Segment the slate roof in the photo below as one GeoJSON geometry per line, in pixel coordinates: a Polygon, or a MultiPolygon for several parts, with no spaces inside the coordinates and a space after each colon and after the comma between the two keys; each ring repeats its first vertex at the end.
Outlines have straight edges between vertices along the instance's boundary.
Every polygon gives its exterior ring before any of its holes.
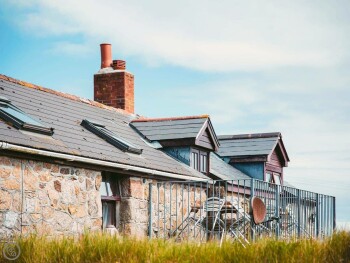
{"type": "Polygon", "coordinates": [[[143,118],[132,120],[131,125],[146,139],[151,142],[158,141],[163,144],[167,141],[173,141],[184,142],[184,140],[189,140],[191,144],[217,151],[219,146],[219,142],[208,115],[201,115],[199,116],[173,117],[171,118],[157,118],[153,119],[147,118],[143,118]]]}
{"type": "Polygon", "coordinates": [[[171,173],[197,177],[207,179],[204,175],[185,165],[180,163],[163,152],[153,148],[143,140],[135,130],[129,126],[130,121],[138,117],[137,115],[128,114],[122,110],[117,109],[89,100],[84,99],[13,79],[0,74],[0,96],[6,97],[15,105],[31,116],[37,119],[46,126],[55,128],[53,136],[47,136],[19,130],[0,120],[0,141],[33,148],[68,154],[124,164],[158,170],[171,173]],[[109,130],[143,150],[141,155],[127,153],[120,150],[84,128],[80,124],[83,119],[92,120],[105,125],[109,130]]]}
{"type": "Polygon", "coordinates": [[[236,180],[247,179],[251,179],[251,178],[237,169],[223,161],[221,158],[214,153],[210,153],[210,173],[223,180],[236,180]]]}
{"type": "Polygon", "coordinates": [[[140,119],[132,121],[132,125],[144,135],[147,140],[151,141],[155,141],[175,139],[195,138],[200,131],[204,124],[208,120],[208,115],[203,115],[199,116],[192,116],[177,118],[168,118],[146,119],[140,119]]]}
{"type": "Polygon", "coordinates": [[[282,135],[278,132],[275,133],[266,133],[254,134],[232,135],[228,135],[218,136],[220,143],[220,147],[218,153],[221,157],[232,157],[255,156],[260,155],[265,156],[270,154],[274,150],[282,135]]]}

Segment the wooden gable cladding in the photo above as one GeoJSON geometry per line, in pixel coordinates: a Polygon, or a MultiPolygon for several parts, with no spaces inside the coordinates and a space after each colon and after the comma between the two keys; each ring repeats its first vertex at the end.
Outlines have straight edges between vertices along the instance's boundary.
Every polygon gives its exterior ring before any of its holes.
{"type": "Polygon", "coordinates": [[[214,144],[209,132],[208,129],[205,129],[195,141],[195,145],[200,146],[207,149],[214,150],[215,150],[215,144],[214,144]]]}
{"type": "Polygon", "coordinates": [[[267,164],[270,164],[275,166],[282,167],[282,163],[280,159],[280,158],[276,152],[276,148],[272,153],[269,160],[268,159],[267,164]]]}
{"type": "Polygon", "coordinates": [[[268,156],[266,164],[269,165],[271,165],[277,167],[287,167],[288,165],[289,159],[287,153],[285,149],[282,141],[281,138],[277,141],[276,145],[272,151],[268,156]]]}
{"type": "Polygon", "coordinates": [[[279,153],[278,152],[277,147],[276,147],[269,157],[265,165],[266,172],[267,171],[269,171],[273,172],[282,173],[284,165],[282,164],[284,163],[279,153]]]}
{"type": "Polygon", "coordinates": [[[214,151],[217,151],[219,147],[219,143],[216,135],[210,120],[209,117],[206,122],[204,124],[201,130],[197,136],[195,141],[195,145],[214,151]]]}
{"type": "Polygon", "coordinates": [[[270,155],[269,154],[266,162],[264,166],[264,180],[271,180],[276,183],[279,182],[283,185],[284,177],[283,168],[287,166],[289,161],[286,151],[285,153],[285,149],[283,146],[283,142],[279,139],[270,155]],[[270,179],[267,176],[269,173],[270,179]]]}

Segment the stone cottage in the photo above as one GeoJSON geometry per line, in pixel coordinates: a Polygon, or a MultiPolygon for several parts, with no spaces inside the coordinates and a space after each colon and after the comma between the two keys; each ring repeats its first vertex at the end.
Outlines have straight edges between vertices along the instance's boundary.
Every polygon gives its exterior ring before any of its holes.
{"type": "MultiPolygon", "coordinates": [[[[281,135],[276,133],[271,135],[273,142],[265,150],[263,159],[258,152],[241,156],[248,158],[239,160],[234,155],[238,152],[219,150],[221,142],[227,138],[217,137],[209,115],[154,119],[142,117],[134,113],[134,76],[126,70],[126,62],[119,60],[112,60],[110,44],[101,44],[101,68],[94,76],[94,101],[59,92],[2,75],[0,75],[0,238],[21,234],[35,233],[58,236],[79,234],[86,229],[94,231],[114,227],[121,233],[140,236],[147,236],[149,220],[148,206],[156,200],[150,200],[149,185],[160,181],[177,180],[205,181],[211,179],[245,179],[256,177],[236,163],[260,162],[266,168],[271,156],[278,165],[274,172],[282,174],[282,169],[289,160],[283,145],[281,135]]],[[[262,179],[266,171],[259,175],[262,179]]],[[[190,188],[184,190],[192,192],[190,188]]]]}

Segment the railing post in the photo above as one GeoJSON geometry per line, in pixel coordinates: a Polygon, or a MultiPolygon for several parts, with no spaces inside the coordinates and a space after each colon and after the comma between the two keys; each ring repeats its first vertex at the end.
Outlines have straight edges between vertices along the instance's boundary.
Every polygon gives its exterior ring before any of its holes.
{"type": "Polygon", "coordinates": [[[252,199],[255,195],[255,188],[254,190],[255,186],[255,179],[251,179],[251,197],[252,199]]]}
{"type": "Polygon", "coordinates": [[[333,214],[333,231],[335,230],[336,226],[336,199],[334,196],[332,201],[333,203],[332,208],[333,206],[333,212],[332,210],[333,214]]]}
{"type": "Polygon", "coordinates": [[[298,238],[302,237],[301,236],[301,204],[300,189],[297,189],[297,200],[298,210],[297,217],[298,223],[297,230],[298,238]]]}
{"type": "Polygon", "coordinates": [[[148,229],[149,239],[153,238],[152,237],[152,223],[153,225],[152,218],[152,183],[149,183],[149,222],[148,229]]]}
{"type": "MultiPolygon", "coordinates": [[[[170,194],[169,192],[170,197],[169,200],[170,198],[169,202],[170,200],[169,205],[169,222],[170,226],[169,233],[171,233],[172,219],[172,184],[170,181],[169,185],[170,189],[170,194]]],[[[164,203],[166,203],[166,199],[164,199],[164,203]]]]}
{"type": "MultiPolygon", "coordinates": [[[[253,218],[251,218],[251,238],[253,243],[255,240],[255,224],[253,220],[253,218]]],[[[255,179],[252,178],[251,181],[251,199],[249,200],[252,200],[255,195],[255,179]]],[[[252,204],[252,202],[250,202],[250,207],[252,204]]],[[[249,208],[252,209],[252,207],[249,208]]]]}
{"type": "Polygon", "coordinates": [[[276,218],[278,218],[279,219],[276,225],[276,238],[279,239],[280,231],[280,221],[281,223],[280,216],[279,208],[280,204],[279,205],[280,201],[280,190],[279,185],[276,185],[275,200],[276,198],[275,214],[276,218]]]}
{"type": "Polygon", "coordinates": [[[316,213],[315,217],[316,223],[316,235],[317,239],[319,237],[320,225],[319,210],[320,210],[319,205],[319,195],[320,194],[316,193],[316,213]]]}

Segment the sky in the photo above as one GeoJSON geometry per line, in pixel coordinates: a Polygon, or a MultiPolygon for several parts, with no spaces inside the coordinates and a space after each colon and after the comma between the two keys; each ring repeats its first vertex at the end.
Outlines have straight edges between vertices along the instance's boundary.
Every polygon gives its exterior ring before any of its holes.
{"type": "Polygon", "coordinates": [[[314,1],[205,1],[158,1],[77,0],[73,1],[27,0],[0,0],[0,73],[46,87],[92,99],[93,95],[93,76],[100,68],[99,43],[112,43],[113,59],[127,60],[127,70],[135,75],[135,107],[138,114],[151,117],[161,117],[209,114],[217,134],[259,133],[281,131],[291,161],[285,171],[285,179],[298,188],[337,196],[337,222],[350,224],[350,135],[350,15],[350,1],[314,1]]]}

